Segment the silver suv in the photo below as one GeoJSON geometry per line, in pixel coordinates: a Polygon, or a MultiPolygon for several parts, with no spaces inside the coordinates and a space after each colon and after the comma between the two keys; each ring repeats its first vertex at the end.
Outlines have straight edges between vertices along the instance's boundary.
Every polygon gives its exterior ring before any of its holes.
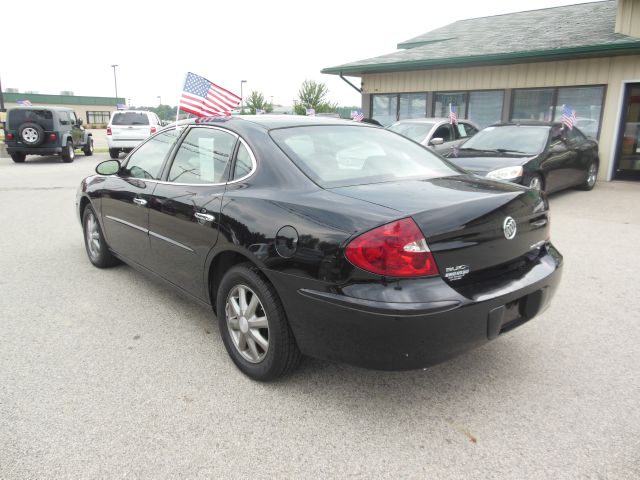
{"type": "Polygon", "coordinates": [[[119,111],[113,112],[107,128],[107,140],[110,155],[112,159],[118,159],[120,152],[128,152],[132,150],[148,137],[158,131],[162,127],[161,122],[155,113],[147,111],[139,111],[130,110],[126,111],[119,111]]]}

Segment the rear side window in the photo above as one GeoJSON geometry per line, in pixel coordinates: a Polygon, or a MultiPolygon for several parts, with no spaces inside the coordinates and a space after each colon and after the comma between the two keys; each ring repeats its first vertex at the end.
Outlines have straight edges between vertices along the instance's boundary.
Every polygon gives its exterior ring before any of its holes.
{"type": "Polygon", "coordinates": [[[39,110],[17,109],[15,110],[10,110],[8,113],[7,123],[9,128],[14,129],[18,129],[22,123],[29,122],[36,123],[43,127],[46,130],[53,130],[53,115],[51,110],[39,110]]]}
{"type": "Polygon", "coordinates": [[[229,163],[236,139],[233,135],[220,130],[208,128],[192,128],[188,133],[177,152],[169,173],[168,181],[172,182],[192,184],[202,184],[223,183],[227,181],[229,170],[229,163]]]}
{"type": "Polygon", "coordinates": [[[251,172],[253,165],[251,157],[249,152],[247,148],[241,143],[237,153],[235,165],[234,169],[233,180],[236,180],[246,176],[251,172]]]}
{"type": "Polygon", "coordinates": [[[121,113],[115,113],[112,121],[112,125],[120,126],[143,125],[149,125],[149,120],[147,114],[143,113],[133,112],[123,112],[121,113]]]}

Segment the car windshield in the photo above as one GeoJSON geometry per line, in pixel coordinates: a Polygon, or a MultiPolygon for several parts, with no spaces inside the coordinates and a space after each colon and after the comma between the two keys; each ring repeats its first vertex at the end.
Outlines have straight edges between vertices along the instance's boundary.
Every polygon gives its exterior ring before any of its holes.
{"type": "Polygon", "coordinates": [[[112,125],[120,126],[141,125],[149,125],[149,121],[147,115],[143,113],[131,112],[123,112],[114,114],[112,125]]]}
{"type": "Polygon", "coordinates": [[[8,127],[12,129],[18,129],[20,125],[26,122],[31,122],[36,123],[43,127],[46,130],[53,130],[53,115],[51,110],[23,109],[17,109],[13,110],[9,110],[7,121],[8,127]]]}
{"type": "Polygon", "coordinates": [[[485,128],[467,141],[460,149],[467,149],[497,151],[520,153],[532,155],[540,153],[544,148],[546,144],[549,130],[549,126],[526,126],[511,125],[507,126],[493,126],[485,128]]]}
{"type": "Polygon", "coordinates": [[[321,186],[329,188],[333,187],[418,178],[431,178],[456,175],[464,172],[427,149],[391,132],[382,129],[356,126],[335,126],[315,126],[275,129],[270,132],[272,138],[304,173],[321,186]]]}
{"type": "Polygon", "coordinates": [[[433,127],[435,123],[419,122],[399,122],[388,127],[390,130],[400,134],[420,143],[424,140],[429,132],[433,127]]]}

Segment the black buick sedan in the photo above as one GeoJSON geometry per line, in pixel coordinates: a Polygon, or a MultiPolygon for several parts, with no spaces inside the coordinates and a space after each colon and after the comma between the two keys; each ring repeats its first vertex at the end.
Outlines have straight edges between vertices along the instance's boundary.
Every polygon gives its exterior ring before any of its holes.
{"type": "Polygon", "coordinates": [[[448,156],[453,163],[471,172],[491,178],[505,180],[525,185],[531,188],[544,190],[548,193],[572,187],[591,190],[596,182],[599,163],[597,142],[588,138],[577,128],[568,130],[559,123],[525,121],[525,122],[498,124],[485,128],[448,156]]]}
{"type": "Polygon", "coordinates": [[[428,366],[487,342],[531,319],[548,305],[560,279],[562,257],[549,241],[548,203],[541,192],[468,174],[418,144],[389,131],[348,121],[296,116],[260,116],[189,120],[156,133],[121,162],[110,160],[97,165],[96,174],[83,180],[77,194],[77,213],[81,219],[88,258],[96,267],[109,267],[121,261],[162,280],[215,311],[224,344],[233,362],[248,376],[263,381],[279,377],[295,368],[302,354],[378,369],[409,369],[428,366]]]}

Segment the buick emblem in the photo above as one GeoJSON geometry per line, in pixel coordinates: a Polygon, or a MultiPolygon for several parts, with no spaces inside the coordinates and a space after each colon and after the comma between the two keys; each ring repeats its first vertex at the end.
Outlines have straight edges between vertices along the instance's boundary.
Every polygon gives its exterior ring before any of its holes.
{"type": "Polygon", "coordinates": [[[513,239],[516,235],[517,227],[516,221],[510,216],[505,218],[503,225],[503,229],[505,238],[509,240],[513,239]]]}

